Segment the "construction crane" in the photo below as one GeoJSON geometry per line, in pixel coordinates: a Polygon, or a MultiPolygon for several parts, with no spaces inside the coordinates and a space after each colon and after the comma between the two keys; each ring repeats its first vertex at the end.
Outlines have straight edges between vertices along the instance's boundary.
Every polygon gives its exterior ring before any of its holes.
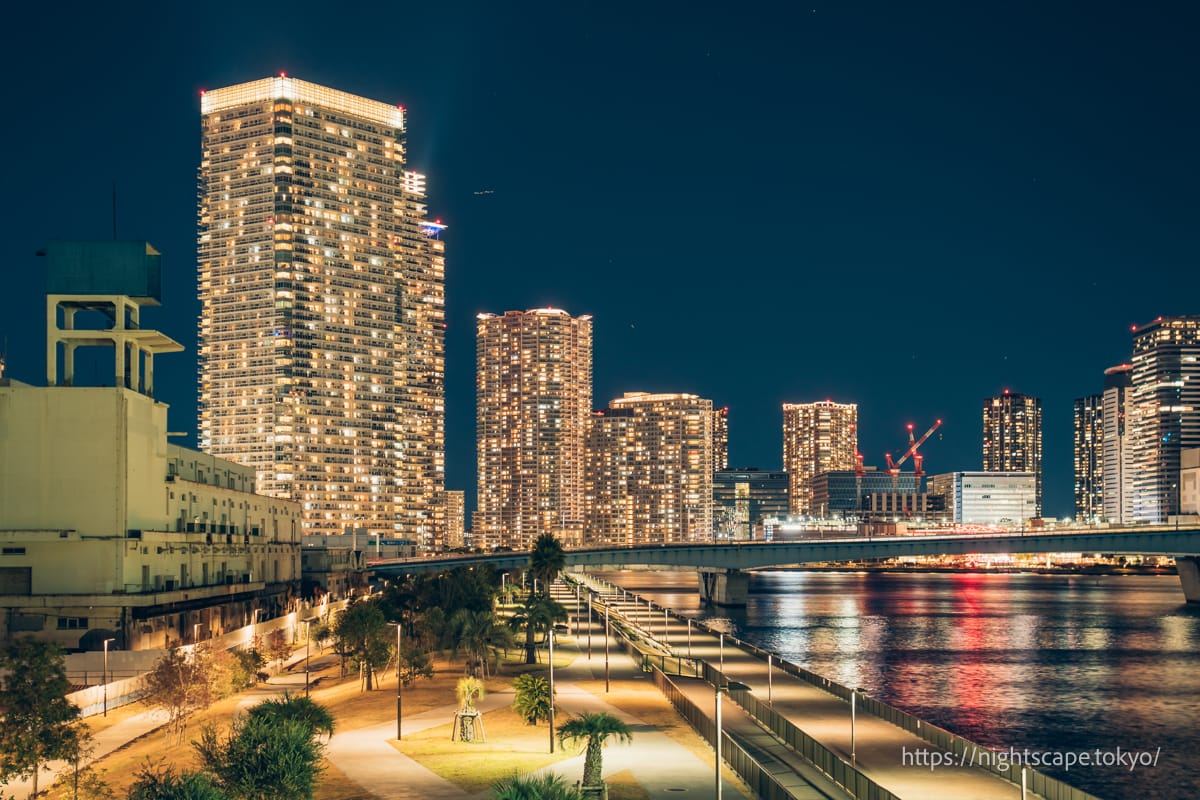
{"type": "Polygon", "coordinates": [[[920,446],[924,444],[934,432],[938,430],[944,422],[940,418],[918,439],[914,439],[914,427],[911,422],[906,426],[909,438],[909,447],[898,460],[894,461],[890,453],[886,454],[887,472],[893,476],[894,484],[898,484],[898,478],[902,464],[912,456],[915,470],[914,474],[919,477],[924,475],[923,466],[924,457],[919,451],[920,446]]]}
{"type": "MultiPolygon", "coordinates": [[[[918,440],[914,436],[914,427],[912,423],[907,424],[909,446],[899,459],[894,462],[890,453],[886,454],[887,472],[892,476],[894,501],[899,502],[899,482],[900,468],[907,459],[912,458],[914,465],[914,476],[917,480],[913,491],[919,491],[920,477],[924,476],[923,465],[924,456],[918,450],[942,424],[942,420],[938,419],[918,440]]],[[[910,517],[913,511],[903,502],[905,516],[910,517]]],[[[917,500],[914,495],[914,505],[917,500]]]]}

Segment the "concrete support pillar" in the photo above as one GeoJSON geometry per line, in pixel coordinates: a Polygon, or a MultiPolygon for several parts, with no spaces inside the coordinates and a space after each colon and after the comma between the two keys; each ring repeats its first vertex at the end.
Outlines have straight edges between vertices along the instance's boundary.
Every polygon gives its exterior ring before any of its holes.
{"type": "Polygon", "coordinates": [[[1200,563],[1196,557],[1177,557],[1176,562],[1178,574],[1186,600],[1190,603],[1200,603],[1200,563]]]}
{"type": "Polygon", "coordinates": [[[698,587],[702,601],[724,607],[744,607],[747,603],[749,574],[738,570],[701,568],[698,574],[698,587]]]}

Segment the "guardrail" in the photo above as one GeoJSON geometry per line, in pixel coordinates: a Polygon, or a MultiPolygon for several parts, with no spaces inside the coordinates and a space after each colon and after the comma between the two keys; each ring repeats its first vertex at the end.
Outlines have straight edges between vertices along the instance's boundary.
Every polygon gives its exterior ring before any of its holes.
{"type": "MultiPolygon", "coordinates": [[[[756,794],[761,800],[794,800],[795,796],[783,786],[751,755],[734,739],[722,730],[721,743],[723,759],[756,794]]],[[[651,671],[656,686],[677,711],[703,739],[715,748],[716,723],[692,701],[662,671],[652,667],[651,671]]]]}
{"type": "MultiPolygon", "coordinates": [[[[957,763],[970,763],[1019,787],[1024,774],[1027,790],[1050,800],[1100,800],[1093,795],[1030,767],[1018,768],[1009,762],[994,758],[977,759],[961,758],[965,753],[993,751],[868,695],[857,693],[856,701],[861,712],[871,714],[915,735],[930,744],[954,755],[957,763]]],[[[729,644],[749,652],[764,661],[770,654],[772,664],[790,675],[849,703],[854,690],[795,664],[701,621],[682,616],[669,609],[664,609],[672,618],[692,625],[713,635],[723,635],[729,644]]],[[[783,732],[787,728],[773,718],[791,724],[747,691],[730,692],[730,697],[766,727],[793,747],[797,746],[783,732]]],[[[808,752],[797,750],[857,797],[883,800],[883,795],[867,796],[857,794],[857,788],[843,782],[808,752]]],[[[705,662],[699,662],[703,677],[711,682],[720,672],[705,662]]],[[[645,602],[646,598],[625,589],[626,597],[645,602]]],[[[857,781],[846,772],[845,780],[857,781]]],[[[796,729],[800,737],[811,738],[802,732],[796,729]]],[[[796,741],[803,743],[803,738],[796,737],[796,741]]]]}

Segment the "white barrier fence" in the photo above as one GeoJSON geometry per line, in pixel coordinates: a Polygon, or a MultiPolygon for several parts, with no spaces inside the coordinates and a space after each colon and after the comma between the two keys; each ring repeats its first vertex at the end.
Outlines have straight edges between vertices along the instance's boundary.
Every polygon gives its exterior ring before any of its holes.
{"type": "MultiPolygon", "coordinates": [[[[215,648],[230,650],[242,650],[251,646],[256,637],[265,637],[277,631],[284,630],[288,642],[294,644],[305,640],[309,625],[330,614],[334,614],[345,608],[349,601],[342,600],[301,609],[283,616],[243,627],[200,643],[215,648]]],[[[80,708],[83,717],[102,713],[106,707],[111,710],[136,701],[145,694],[144,676],[138,675],[94,685],[67,695],[67,700],[80,708]]],[[[128,670],[133,663],[141,673],[149,670],[166,651],[109,651],[109,676],[118,671],[117,657],[121,657],[120,671],[128,670]]],[[[68,676],[98,676],[103,674],[103,652],[91,652],[69,655],[66,662],[68,676]]],[[[197,644],[189,644],[179,648],[187,652],[194,648],[197,644]]]]}

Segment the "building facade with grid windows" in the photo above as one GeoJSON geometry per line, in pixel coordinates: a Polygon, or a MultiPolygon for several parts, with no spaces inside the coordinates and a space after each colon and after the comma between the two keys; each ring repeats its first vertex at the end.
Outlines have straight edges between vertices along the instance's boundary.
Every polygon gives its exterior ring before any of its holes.
{"type": "Polygon", "coordinates": [[[496,315],[484,313],[477,316],[476,388],[477,396],[477,508],[472,517],[472,543],[478,547],[528,550],[540,534],[551,533],[568,546],[582,543],[584,519],[584,446],[592,402],[592,318],[588,315],[574,317],[562,309],[542,308],[496,315]]]}
{"type": "Polygon", "coordinates": [[[440,235],[444,226],[427,218],[424,177],[406,168],[404,109],[281,76],[207,92],[202,95],[202,156],[199,175],[198,286],[202,309],[199,325],[199,439],[202,450],[255,468],[259,491],[303,503],[305,532],[335,534],[355,526],[419,541],[425,550],[441,549],[444,532],[444,248],[440,235]]]}

